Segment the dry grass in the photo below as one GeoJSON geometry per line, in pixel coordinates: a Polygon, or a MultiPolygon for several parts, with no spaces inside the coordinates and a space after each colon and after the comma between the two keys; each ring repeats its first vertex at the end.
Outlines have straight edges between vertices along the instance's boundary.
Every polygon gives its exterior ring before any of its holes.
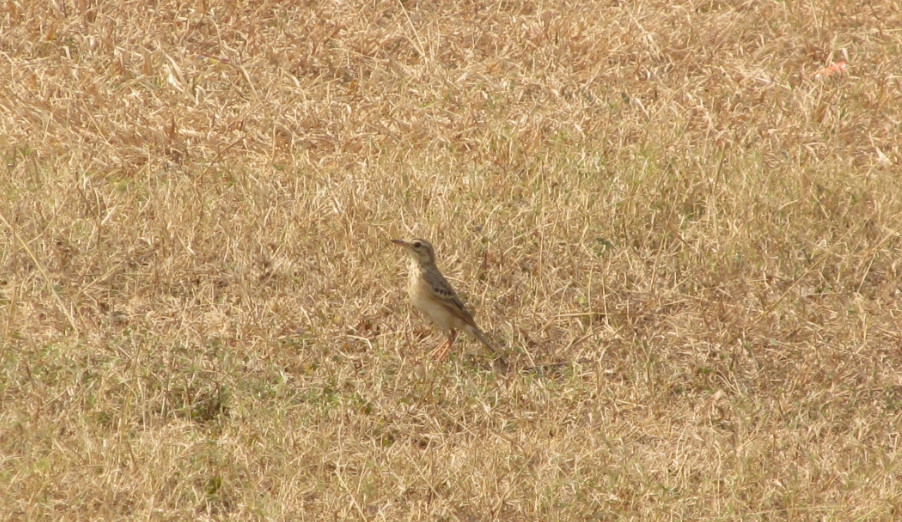
{"type": "Polygon", "coordinates": [[[896,519],[902,507],[902,310],[901,303],[902,13],[896,0],[861,2],[517,2],[255,3],[30,2],[11,0],[0,14],[0,132],[5,163],[0,180],[0,518],[308,519],[896,519]],[[443,267],[519,371],[497,375],[477,342],[463,341],[443,366],[419,360],[441,337],[405,302],[403,260],[386,239],[414,234],[434,240],[443,267]],[[849,61],[848,74],[816,79],[811,73],[839,59],[849,61]],[[575,362],[557,371],[529,372],[525,367],[556,361],[575,362]]]}

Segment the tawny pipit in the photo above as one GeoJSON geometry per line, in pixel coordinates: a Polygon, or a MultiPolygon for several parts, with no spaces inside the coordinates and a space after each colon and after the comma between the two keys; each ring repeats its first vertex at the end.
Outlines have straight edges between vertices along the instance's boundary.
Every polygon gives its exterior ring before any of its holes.
{"type": "Polygon", "coordinates": [[[500,363],[506,367],[506,361],[494,348],[476,324],[472,316],[466,309],[449,283],[436,266],[434,249],[428,241],[421,239],[406,241],[391,239],[393,243],[404,247],[410,258],[408,288],[408,292],[413,305],[425,314],[448,335],[447,339],[429,355],[435,355],[439,361],[443,360],[457,336],[460,330],[466,331],[481,342],[498,357],[500,363]]]}

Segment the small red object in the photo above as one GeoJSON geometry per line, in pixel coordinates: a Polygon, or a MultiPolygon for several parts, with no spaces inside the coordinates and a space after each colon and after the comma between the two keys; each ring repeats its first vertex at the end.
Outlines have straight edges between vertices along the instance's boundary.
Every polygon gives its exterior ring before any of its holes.
{"type": "Polygon", "coordinates": [[[828,67],[824,67],[813,73],[811,76],[816,77],[825,77],[832,76],[836,74],[844,74],[846,71],[847,63],[844,61],[838,61],[840,62],[832,63],[828,67]]]}

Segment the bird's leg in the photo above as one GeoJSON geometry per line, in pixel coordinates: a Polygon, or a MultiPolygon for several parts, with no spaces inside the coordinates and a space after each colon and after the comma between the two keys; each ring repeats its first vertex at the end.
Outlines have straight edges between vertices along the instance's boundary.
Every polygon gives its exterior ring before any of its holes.
{"type": "Polygon", "coordinates": [[[444,341],[428,354],[431,357],[437,357],[439,353],[443,352],[442,351],[448,343],[450,341],[447,339],[444,341]]]}
{"type": "Polygon", "coordinates": [[[443,350],[438,354],[437,359],[438,361],[442,361],[451,347],[459,333],[455,330],[451,330],[448,338],[445,344],[444,350],[443,350]]]}

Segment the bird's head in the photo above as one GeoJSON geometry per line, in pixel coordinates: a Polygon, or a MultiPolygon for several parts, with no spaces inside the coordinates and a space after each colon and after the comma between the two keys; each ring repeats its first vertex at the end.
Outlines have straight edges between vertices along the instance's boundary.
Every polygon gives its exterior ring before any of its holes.
{"type": "Polygon", "coordinates": [[[423,239],[412,239],[407,241],[396,239],[391,239],[392,243],[403,247],[410,257],[419,264],[430,263],[435,263],[435,255],[432,245],[427,241],[423,239]]]}

